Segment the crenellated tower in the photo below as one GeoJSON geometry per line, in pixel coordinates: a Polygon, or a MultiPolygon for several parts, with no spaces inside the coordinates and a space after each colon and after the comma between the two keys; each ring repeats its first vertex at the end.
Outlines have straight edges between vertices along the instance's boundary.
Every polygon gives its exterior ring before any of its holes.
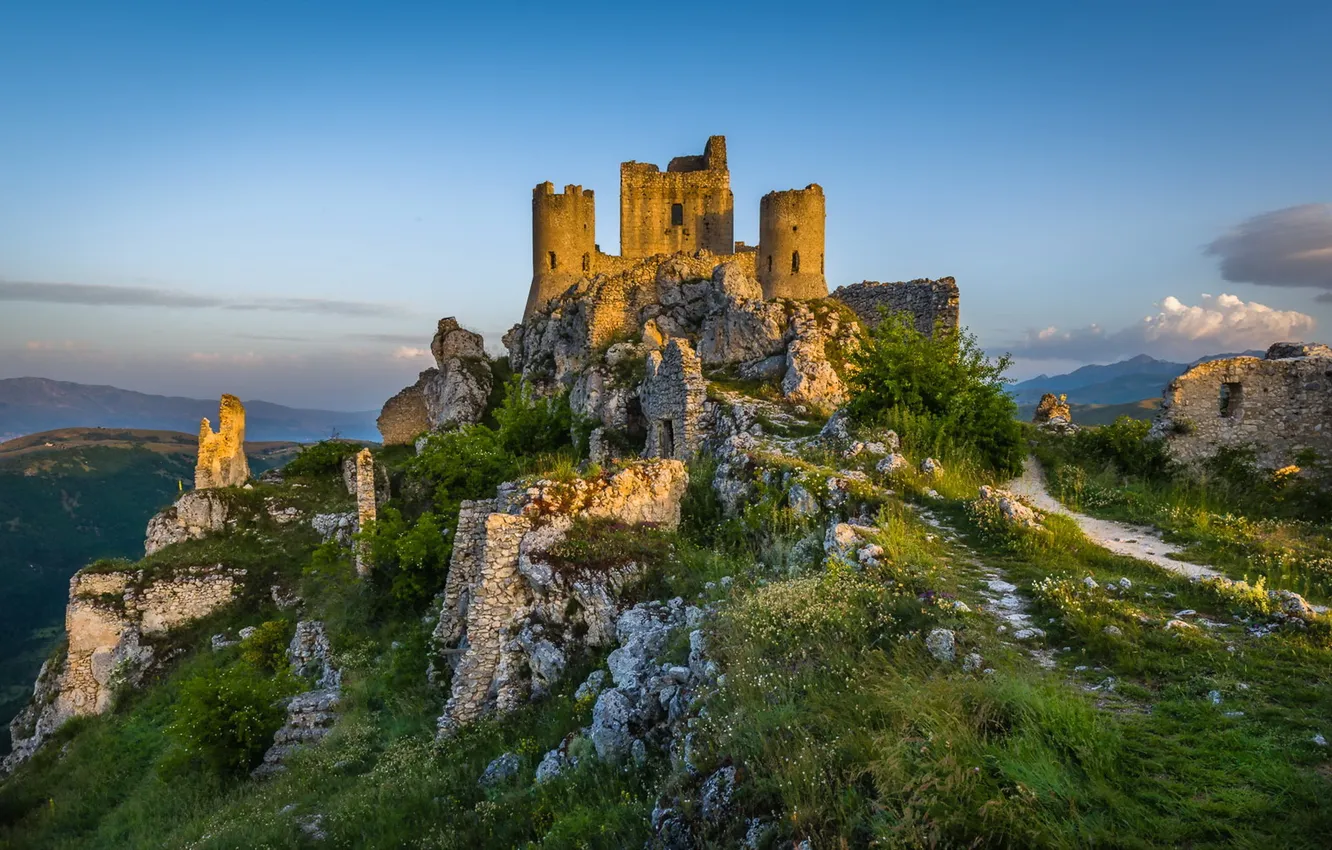
{"type": "Polygon", "coordinates": [[[524,318],[536,308],[580,280],[590,277],[596,250],[594,192],[575,185],[567,185],[562,193],[555,192],[553,184],[549,181],[536,186],[533,191],[533,276],[524,318]]]}
{"type": "Polygon", "coordinates": [[[823,192],[819,184],[810,184],[806,188],[770,192],[762,198],[760,209],[760,237],[757,261],[757,274],[765,299],[777,298],[812,299],[826,297],[828,293],[824,267],[826,207],[823,192]]]}

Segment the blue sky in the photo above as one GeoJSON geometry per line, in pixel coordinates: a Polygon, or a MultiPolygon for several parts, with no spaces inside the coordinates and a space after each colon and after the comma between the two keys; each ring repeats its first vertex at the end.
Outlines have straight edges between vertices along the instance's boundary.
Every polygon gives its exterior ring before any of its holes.
{"type": "Polygon", "coordinates": [[[530,278],[530,190],[537,182],[578,183],[598,191],[598,242],[612,252],[618,244],[618,162],[699,153],[708,134],[727,135],[737,211],[736,238],[756,242],[758,201],[763,192],[820,182],[828,198],[828,283],[956,276],[964,321],[989,349],[1018,354],[1017,377],[1145,352],[1184,359],[1295,336],[1326,339],[1332,301],[1332,7],[1324,3],[759,4],[755,5],[284,3],[0,3],[0,377],[35,375],[206,397],[227,391],[293,405],[369,409],[415,378],[436,319],[450,314],[494,339],[519,318],[530,278]]]}

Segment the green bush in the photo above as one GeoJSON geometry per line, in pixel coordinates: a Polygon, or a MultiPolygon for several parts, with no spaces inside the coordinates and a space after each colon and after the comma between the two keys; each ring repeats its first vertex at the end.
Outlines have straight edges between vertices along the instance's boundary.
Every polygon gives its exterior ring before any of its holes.
{"type": "Polygon", "coordinates": [[[1020,470],[1025,452],[1014,400],[1005,392],[1003,373],[1011,363],[1007,355],[991,361],[972,335],[962,330],[951,332],[939,327],[931,337],[918,332],[910,315],[885,313],[877,326],[868,334],[862,346],[848,357],[853,370],[848,380],[853,397],[848,410],[857,421],[873,421],[897,411],[930,418],[940,434],[959,445],[973,448],[992,469],[1014,475],[1020,470]]]}
{"type": "Polygon", "coordinates": [[[356,454],[363,448],[360,444],[338,440],[325,440],[302,449],[300,453],[283,467],[284,474],[289,476],[312,475],[322,475],[340,471],[345,458],[356,454]]]}
{"type": "Polygon", "coordinates": [[[1124,473],[1150,479],[1163,480],[1173,474],[1174,470],[1164,440],[1148,438],[1152,425],[1151,421],[1131,419],[1127,416],[1120,416],[1112,424],[1096,428],[1086,428],[1077,433],[1072,441],[1073,457],[1112,464],[1124,473]]]}
{"type": "Polygon", "coordinates": [[[537,398],[530,387],[516,376],[507,383],[504,400],[494,414],[499,430],[498,434],[500,443],[505,450],[516,455],[528,455],[554,452],[571,444],[574,419],[566,392],[544,398],[537,398]]]}
{"type": "Polygon", "coordinates": [[[442,516],[456,516],[461,501],[493,496],[495,486],[517,474],[516,457],[504,447],[497,432],[480,424],[453,431],[431,434],[420,452],[406,466],[407,477],[412,486],[430,493],[435,510],[442,516]]]}
{"type": "Polygon", "coordinates": [[[366,556],[378,572],[387,577],[393,597],[409,603],[422,602],[434,595],[442,586],[452,548],[446,526],[435,513],[427,511],[413,522],[406,520],[396,507],[384,506],[376,520],[370,523],[357,535],[358,541],[367,548],[366,556]]]}
{"type": "Polygon", "coordinates": [[[197,759],[221,774],[242,774],[255,767],[273,741],[273,736],[285,719],[285,709],[279,700],[292,690],[291,679],[285,675],[272,675],[244,662],[227,667],[208,670],[182,683],[169,731],[190,760],[197,759]]]}
{"type": "Polygon", "coordinates": [[[283,620],[272,620],[260,624],[252,634],[241,642],[240,650],[242,659],[257,669],[274,674],[288,668],[286,653],[293,631],[290,622],[283,620]]]}

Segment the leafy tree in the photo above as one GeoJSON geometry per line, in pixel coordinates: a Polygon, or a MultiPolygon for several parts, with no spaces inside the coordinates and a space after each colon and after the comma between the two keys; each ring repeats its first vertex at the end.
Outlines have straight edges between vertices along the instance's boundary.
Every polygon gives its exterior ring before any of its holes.
{"type": "Polygon", "coordinates": [[[499,427],[499,439],[504,449],[516,455],[535,455],[552,452],[571,445],[574,419],[566,392],[544,398],[536,398],[531,388],[516,375],[507,384],[504,400],[494,414],[499,427]]]}
{"type": "Polygon", "coordinates": [[[974,336],[964,330],[948,331],[939,326],[931,337],[918,332],[910,315],[886,313],[861,346],[848,357],[853,370],[847,382],[854,394],[849,411],[853,419],[867,422],[896,411],[930,418],[941,435],[961,446],[973,448],[997,472],[1014,474],[1020,470],[1024,453],[1021,428],[1016,419],[1016,405],[1004,389],[1003,374],[1012,361],[1008,355],[991,360],[979,346],[974,336]]]}

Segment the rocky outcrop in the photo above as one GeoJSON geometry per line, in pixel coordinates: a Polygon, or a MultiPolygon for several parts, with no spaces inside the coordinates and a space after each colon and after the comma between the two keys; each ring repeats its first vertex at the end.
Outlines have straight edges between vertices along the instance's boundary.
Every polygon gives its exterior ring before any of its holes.
{"type": "Polygon", "coordinates": [[[664,351],[650,351],[646,357],[646,375],[639,392],[642,410],[648,424],[645,457],[691,459],[698,449],[702,435],[700,428],[706,394],[706,382],[703,376],[700,361],[686,340],[672,338],[666,345],[664,351]]]}
{"type": "Polygon", "coordinates": [[[992,514],[1000,518],[1005,523],[1025,528],[1041,528],[1040,516],[1035,510],[1024,503],[1012,492],[987,485],[979,487],[978,499],[973,503],[973,510],[986,514],[992,514]]]}
{"type": "Polygon", "coordinates": [[[234,395],[222,395],[220,404],[219,431],[214,432],[207,417],[201,420],[195,478],[195,490],[242,485],[249,480],[250,474],[247,460],[244,452],[245,426],[245,410],[240,400],[234,395]]]}
{"type": "Polygon", "coordinates": [[[1301,453],[1310,450],[1322,457],[1332,456],[1332,349],[1319,344],[1279,343],[1272,346],[1264,358],[1244,356],[1197,364],[1166,386],[1161,411],[1152,427],[1152,436],[1166,439],[1172,457],[1184,463],[1193,463],[1213,455],[1219,448],[1253,446],[1260,465],[1274,470],[1292,464],[1301,453]]]}
{"type": "Polygon", "coordinates": [[[642,565],[631,563],[583,567],[553,564],[547,554],[563,539],[577,517],[674,528],[680,521],[680,503],[688,478],[683,464],[676,459],[637,462],[607,477],[569,482],[539,481],[527,487],[517,483],[502,485],[495,499],[465,502],[460,513],[448,578],[434,635],[439,654],[454,667],[451,692],[438,725],[444,733],[494,710],[509,711],[549,688],[561,675],[571,646],[603,646],[613,639],[621,590],[641,573],[642,565]]]}
{"type": "Polygon", "coordinates": [[[180,570],[167,577],[151,577],[140,571],[97,572],[83,569],[72,578],[66,614],[67,649],[59,662],[45,664],[36,684],[33,701],[10,725],[13,749],[0,771],[7,772],[32,755],[53,732],[71,717],[106,712],[118,688],[135,685],[155,662],[154,638],[207,615],[232,601],[246,572],[218,565],[180,570]]]}
{"type": "Polygon", "coordinates": [[[801,305],[802,309],[795,314],[792,321],[794,336],[787,349],[786,360],[786,371],[781,383],[782,395],[788,398],[829,412],[847,401],[847,387],[829,360],[827,350],[830,335],[839,331],[835,316],[831,317],[832,327],[826,332],[823,325],[808,308],[801,305]]]}
{"type": "Polygon", "coordinates": [[[440,320],[430,347],[437,367],[421,372],[416,383],[400,392],[386,403],[377,422],[384,445],[412,443],[420,434],[430,430],[443,430],[480,421],[484,414],[493,385],[493,377],[482,336],[460,327],[455,318],[449,317],[440,320]]]}
{"type": "Polygon", "coordinates": [[[1071,411],[1067,401],[1067,396],[1063,394],[1057,396],[1052,393],[1043,394],[1033,415],[1032,422],[1038,425],[1050,424],[1055,425],[1066,425],[1072,422],[1071,411]]]}
{"type": "Polygon", "coordinates": [[[195,490],[184,495],[173,505],[153,516],[148,523],[145,538],[145,555],[150,555],[166,546],[188,540],[202,539],[207,534],[221,531],[231,526],[234,521],[229,501],[222,495],[210,490],[195,490]]]}

